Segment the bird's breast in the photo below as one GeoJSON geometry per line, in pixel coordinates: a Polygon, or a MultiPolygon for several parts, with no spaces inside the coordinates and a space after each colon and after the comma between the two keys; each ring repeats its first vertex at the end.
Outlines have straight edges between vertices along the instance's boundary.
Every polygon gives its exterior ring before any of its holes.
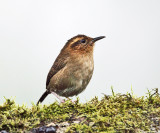
{"type": "Polygon", "coordinates": [[[78,58],[73,62],[71,64],[71,68],[70,66],[71,70],[70,70],[74,75],[74,76],[78,78],[78,79],[82,79],[82,80],[87,78],[91,76],[89,75],[92,75],[94,67],[94,64],[93,59],[94,58],[90,57],[86,56],[88,57],[82,56],[78,58]]]}
{"type": "Polygon", "coordinates": [[[51,91],[53,91],[62,96],[68,97],[72,96],[77,95],[83,91],[85,89],[89,82],[92,76],[94,67],[93,58],[85,57],[81,56],[83,57],[81,57],[74,59],[70,59],[69,61],[64,68],[55,75],[51,80],[49,87],[51,91]]]}
{"type": "Polygon", "coordinates": [[[78,83],[79,81],[79,85],[77,85],[77,88],[80,88],[85,89],[89,82],[92,76],[94,68],[94,65],[93,58],[89,57],[82,57],[84,56],[80,57],[73,63],[72,62],[73,67],[70,68],[72,68],[71,73],[72,71],[72,75],[77,82],[78,83]]]}
{"type": "Polygon", "coordinates": [[[78,95],[80,93],[86,88],[91,78],[93,73],[94,67],[93,59],[85,57],[83,57],[78,59],[75,61],[71,61],[73,62],[66,67],[70,68],[68,70],[68,78],[70,83],[71,87],[69,87],[65,89],[64,88],[63,95],[68,96],[78,95]]]}

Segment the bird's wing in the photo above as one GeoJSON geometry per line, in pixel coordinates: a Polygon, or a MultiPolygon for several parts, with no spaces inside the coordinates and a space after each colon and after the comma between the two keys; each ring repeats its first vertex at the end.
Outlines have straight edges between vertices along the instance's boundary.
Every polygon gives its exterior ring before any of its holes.
{"type": "Polygon", "coordinates": [[[47,87],[49,83],[51,78],[60,70],[65,67],[69,58],[69,54],[65,53],[67,54],[62,54],[64,55],[60,54],[59,55],[55,61],[48,74],[46,83],[46,87],[47,87]]]}

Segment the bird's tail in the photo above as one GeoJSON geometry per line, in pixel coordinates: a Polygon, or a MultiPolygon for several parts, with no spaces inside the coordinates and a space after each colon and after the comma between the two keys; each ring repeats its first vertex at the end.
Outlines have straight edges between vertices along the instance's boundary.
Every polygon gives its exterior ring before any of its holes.
{"type": "Polygon", "coordinates": [[[37,106],[40,102],[41,104],[45,98],[46,98],[49,93],[50,95],[50,93],[47,89],[40,98],[38,102],[37,101],[37,106]]]}

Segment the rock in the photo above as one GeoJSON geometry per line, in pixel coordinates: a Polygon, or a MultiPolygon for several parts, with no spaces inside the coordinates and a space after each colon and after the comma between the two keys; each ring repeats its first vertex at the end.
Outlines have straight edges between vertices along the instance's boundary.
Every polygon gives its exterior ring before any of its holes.
{"type": "Polygon", "coordinates": [[[43,126],[41,127],[32,129],[31,132],[32,133],[56,133],[57,127],[52,126],[46,127],[48,126],[43,126]]]}
{"type": "Polygon", "coordinates": [[[46,129],[46,133],[56,133],[56,127],[55,129],[52,125],[51,127],[47,127],[46,129]]]}
{"type": "Polygon", "coordinates": [[[38,128],[38,133],[45,133],[46,129],[46,126],[45,126],[38,128]]]}
{"type": "Polygon", "coordinates": [[[5,130],[3,130],[1,131],[0,132],[1,133],[10,133],[5,130]]]}

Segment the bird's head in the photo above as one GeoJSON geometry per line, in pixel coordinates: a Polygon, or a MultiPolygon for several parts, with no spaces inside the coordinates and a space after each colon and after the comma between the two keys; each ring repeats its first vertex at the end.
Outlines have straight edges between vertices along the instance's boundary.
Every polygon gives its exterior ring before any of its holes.
{"type": "Polygon", "coordinates": [[[62,50],[68,50],[66,51],[70,50],[68,51],[79,53],[79,52],[82,53],[87,53],[85,52],[89,53],[94,51],[93,50],[95,42],[101,39],[105,38],[105,36],[101,36],[99,37],[93,38],[83,35],[78,35],[74,37],[69,40],[68,41],[62,50]]]}

